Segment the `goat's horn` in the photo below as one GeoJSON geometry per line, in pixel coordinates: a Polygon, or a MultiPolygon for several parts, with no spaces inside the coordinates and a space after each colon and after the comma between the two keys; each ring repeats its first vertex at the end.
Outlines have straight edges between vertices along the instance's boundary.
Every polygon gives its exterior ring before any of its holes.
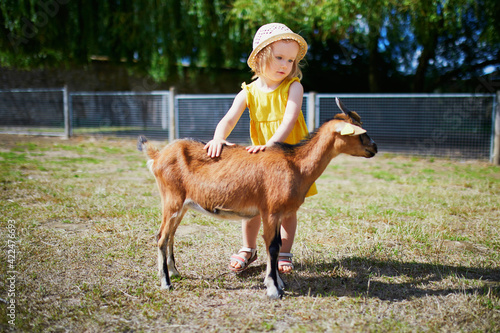
{"type": "Polygon", "coordinates": [[[350,112],[350,111],[341,101],[337,96],[336,99],[336,103],[340,110],[345,114],[349,114],[350,112]]]}
{"type": "Polygon", "coordinates": [[[336,98],[336,102],[341,111],[348,116],[361,124],[361,119],[359,115],[354,111],[350,111],[341,101],[337,96],[336,98]]]}

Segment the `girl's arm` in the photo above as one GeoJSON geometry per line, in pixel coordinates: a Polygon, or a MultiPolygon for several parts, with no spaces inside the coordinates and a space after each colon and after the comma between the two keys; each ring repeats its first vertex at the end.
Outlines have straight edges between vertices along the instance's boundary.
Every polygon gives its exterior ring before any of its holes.
{"type": "Polygon", "coordinates": [[[303,95],[303,86],[298,82],[293,82],[289,89],[289,94],[287,103],[282,123],[280,125],[272,137],[268,141],[266,145],[258,146],[251,146],[246,148],[248,152],[253,153],[265,150],[266,147],[270,147],[276,142],[282,142],[286,140],[289,135],[292,131],[300,114],[302,105],[303,95]]]}
{"type": "Polygon", "coordinates": [[[223,118],[221,119],[216,128],[213,139],[206,144],[204,148],[207,152],[207,155],[213,158],[220,156],[221,151],[224,144],[229,145],[234,145],[234,144],[227,142],[226,139],[229,135],[237,123],[246,108],[246,91],[242,90],[235,98],[231,107],[223,118]]]}

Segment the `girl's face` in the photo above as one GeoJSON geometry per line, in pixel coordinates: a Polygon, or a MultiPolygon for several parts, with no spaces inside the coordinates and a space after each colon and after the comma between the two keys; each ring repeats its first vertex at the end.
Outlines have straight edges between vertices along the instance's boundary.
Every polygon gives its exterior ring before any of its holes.
{"type": "Polygon", "coordinates": [[[265,69],[264,75],[269,79],[273,81],[280,82],[286,78],[291,72],[299,50],[299,46],[297,42],[293,41],[277,41],[271,44],[272,52],[272,57],[269,62],[265,69]]]}

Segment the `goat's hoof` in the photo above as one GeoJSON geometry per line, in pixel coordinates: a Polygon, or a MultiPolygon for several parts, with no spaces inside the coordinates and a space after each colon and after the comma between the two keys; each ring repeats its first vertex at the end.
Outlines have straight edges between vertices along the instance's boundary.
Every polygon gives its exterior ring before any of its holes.
{"type": "Polygon", "coordinates": [[[280,292],[276,294],[268,294],[269,299],[275,300],[279,300],[282,299],[284,293],[282,292],[280,292]]]}
{"type": "Polygon", "coordinates": [[[169,291],[173,289],[173,286],[170,284],[168,284],[162,283],[160,287],[161,290],[167,290],[169,291]]]}
{"type": "Polygon", "coordinates": [[[180,274],[178,270],[176,269],[172,270],[169,271],[169,275],[172,279],[172,277],[180,277],[180,274]]]}
{"type": "Polygon", "coordinates": [[[286,286],[285,282],[281,279],[282,278],[278,276],[278,285],[280,289],[285,289],[286,287],[286,286]]]}
{"type": "Polygon", "coordinates": [[[270,299],[274,299],[277,300],[282,298],[284,294],[284,291],[280,289],[276,289],[274,290],[269,290],[267,291],[267,295],[270,299]]]}

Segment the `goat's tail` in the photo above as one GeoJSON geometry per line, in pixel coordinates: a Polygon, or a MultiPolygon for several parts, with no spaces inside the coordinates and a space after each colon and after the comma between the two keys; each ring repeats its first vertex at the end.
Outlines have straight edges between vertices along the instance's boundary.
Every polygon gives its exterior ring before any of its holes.
{"type": "Polygon", "coordinates": [[[139,151],[144,151],[147,156],[151,159],[156,159],[159,153],[159,149],[150,143],[149,143],[146,137],[142,135],[139,135],[137,143],[137,147],[139,151]]]}

